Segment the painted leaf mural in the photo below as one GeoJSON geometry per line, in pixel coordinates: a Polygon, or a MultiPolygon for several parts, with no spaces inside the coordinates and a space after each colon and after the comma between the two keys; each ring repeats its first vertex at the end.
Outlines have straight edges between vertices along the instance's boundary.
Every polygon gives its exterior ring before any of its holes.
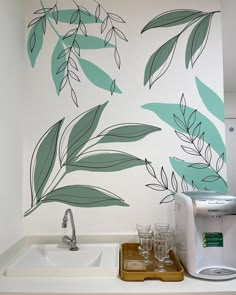
{"type": "Polygon", "coordinates": [[[203,52],[207,43],[210,29],[211,20],[215,13],[219,13],[219,11],[207,12],[185,9],[180,9],[178,10],[171,10],[158,15],[145,25],[141,32],[141,34],[151,29],[171,27],[186,24],[186,25],[180,32],[180,33],[168,40],[153,53],[146,64],[144,76],[144,87],[149,81],[149,88],[167,71],[171,64],[174,55],[177,42],[182,34],[187,30],[192,30],[188,39],[185,54],[185,60],[186,68],[191,64],[192,68],[203,52]]]}
{"type": "Polygon", "coordinates": [[[57,42],[52,53],[51,64],[51,72],[57,95],[60,95],[62,91],[68,91],[73,102],[78,108],[79,104],[78,82],[82,81],[80,74],[80,68],[84,73],[86,78],[95,86],[107,91],[112,95],[122,93],[117,84],[115,78],[111,78],[109,74],[89,60],[82,58],[85,50],[114,50],[113,56],[118,69],[121,69],[121,56],[118,50],[118,40],[124,41],[128,41],[124,33],[118,28],[118,24],[124,24],[125,22],[123,18],[115,13],[107,12],[104,7],[97,3],[95,10],[95,14],[91,13],[86,7],[78,5],[75,1],[71,3],[76,8],[72,9],[66,9],[60,10],[57,5],[49,8],[45,8],[42,1],[40,0],[41,8],[34,12],[34,16],[27,27],[31,28],[28,36],[27,45],[28,55],[33,68],[36,63],[39,54],[44,43],[49,41],[44,41],[44,36],[47,32],[48,25],[57,36],[57,42]],[[101,26],[101,34],[105,34],[104,38],[93,35],[97,33],[96,29],[92,34],[92,25],[101,26]],[[68,28],[67,32],[61,32],[61,23],[67,24],[68,28]]]}
{"type": "MultiPolygon", "coordinates": [[[[142,107],[153,112],[173,129],[176,135],[181,142],[181,150],[189,156],[194,157],[194,161],[190,162],[173,157],[169,158],[171,164],[173,169],[171,176],[167,176],[164,167],[161,167],[160,176],[158,176],[152,164],[147,160],[145,160],[146,169],[155,181],[146,185],[150,189],[163,192],[167,192],[167,195],[162,199],[160,203],[167,203],[174,200],[173,195],[179,190],[183,191],[194,190],[212,190],[224,193],[227,193],[227,185],[226,181],[221,174],[223,168],[226,161],[225,156],[225,145],[219,132],[214,123],[199,111],[188,106],[184,95],[182,95],[179,104],[157,103],[146,104],[142,107]],[[213,149],[217,153],[213,158],[213,149]],[[177,180],[178,175],[179,181],[177,180]]],[[[218,111],[222,105],[221,99],[209,88],[196,77],[196,84],[198,88],[200,96],[208,111],[212,113],[217,119],[221,119],[222,114],[218,111]]]]}
{"type": "Polygon", "coordinates": [[[97,207],[116,206],[114,205],[121,206],[130,206],[120,198],[114,194],[106,190],[102,189],[98,187],[81,185],[70,185],[72,186],[61,187],[52,191],[46,195],[42,203],[57,202],[64,203],[71,206],[82,207],[97,207]]]}
{"type": "Polygon", "coordinates": [[[150,133],[162,130],[157,127],[143,124],[131,123],[123,123],[116,128],[116,125],[107,128],[103,131],[96,135],[96,130],[102,114],[108,102],[91,109],[78,116],[65,127],[60,137],[59,134],[63,120],[60,121],[51,127],[39,141],[33,153],[31,164],[31,182],[35,184],[36,198],[32,198],[30,208],[25,212],[25,216],[29,215],[41,205],[50,202],[60,202],[75,206],[84,207],[124,206],[128,206],[122,199],[111,192],[103,188],[80,184],[60,187],[60,183],[67,174],[78,171],[103,172],[113,172],[131,168],[142,165],[145,165],[145,161],[133,155],[117,150],[99,148],[99,143],[105,143],[118,141],[119,136],[129,142],[140,140],[150,133]],[[54,162],[59,159],[60,166],[59,170],[55,171],[54,162]],[[103,141],[103,138],[109,139],[103,141]],[[36,165],[34,160],[36,156],[36,165]],[[112,141],[110,136],[113,136],[112,141]]]}

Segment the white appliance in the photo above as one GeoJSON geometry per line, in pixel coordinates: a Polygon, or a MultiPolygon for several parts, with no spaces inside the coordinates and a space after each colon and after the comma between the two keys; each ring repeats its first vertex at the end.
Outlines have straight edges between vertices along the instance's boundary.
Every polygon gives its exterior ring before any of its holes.
{"type": "Polygon", "coordinates": [[[210,191],[195,191],[193,192],[175,193],[175,200],[176,246],[177,254],[188,273],[193,276],[210,280],[222,280],[236,278],[236,197],[217,193],[210,191]]]}

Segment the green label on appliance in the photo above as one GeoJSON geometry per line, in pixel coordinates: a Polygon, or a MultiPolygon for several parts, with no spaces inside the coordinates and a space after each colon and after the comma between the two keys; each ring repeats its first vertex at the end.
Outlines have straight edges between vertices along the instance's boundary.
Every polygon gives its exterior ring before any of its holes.
{"type": "Polygon", "coordinates": [[[204,248],[209,247],[223,247],[223,233],[217,232],[203,232],[202,234],[202,238],[203,246],[204,248]]]}

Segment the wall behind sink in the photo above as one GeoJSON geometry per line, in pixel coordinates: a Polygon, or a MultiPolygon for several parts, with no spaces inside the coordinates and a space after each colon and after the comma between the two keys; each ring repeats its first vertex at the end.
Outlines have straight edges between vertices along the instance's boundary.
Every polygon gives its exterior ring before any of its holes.
{"type": "Polygon", "coordinates": [[[23,60],[24,52],[24,25],[23,8],[19,0],[11,1],[1,1],[0,6],[0,11],[1,25],[0,30],[1,38],[0,61],[1,66],[0,69],[1,109],[0,123],[1,129],[1,138],[0,155],[1,167],[0,171],[1,179],[1,192],[0,201],[1,199],[0,214],[1,218],[0,225],[1,238],[0,249],[0,254],[13,244],[23,236],[22,205],[23,160],[22,157],[23,153],[22,122],[22,113],[24,106],[23,86],[24,66],[23,60]]]}
{"type": "Polygon", "coordinates": [[[61,1],[41,1],[25,0],[26,72],[26,102],[24,189],[25,234],[61,234],[61,218],[67,206],[73,209],[78,233],[134,233],[136,222],[155,222],[159,219],[173,222],[173,192],[196,189],[207,189],[226,192],[226,183],[224,118],[220,8],[218,1],[206,1],[202,2],[190,0],[168,1],[157,0],[139,1],[61,1]]]}

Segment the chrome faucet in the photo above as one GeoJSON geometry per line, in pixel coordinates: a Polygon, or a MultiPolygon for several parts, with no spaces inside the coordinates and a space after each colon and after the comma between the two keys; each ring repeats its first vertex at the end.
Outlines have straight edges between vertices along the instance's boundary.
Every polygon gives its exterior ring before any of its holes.
{"type": "Polygon", "coordinates": [[[71,222],[72,230],[72,236],[71,238],[66,235],[63,238],[63,243],[64,243],[70,246],[69,250],[74,251],[80,250],[79,249],[79,247],[77,245],[76,235],[75,228],[74,220],[73,216],[72,211],[71,209],[67,209],[65,212],[63,219],[62,226],[62,228],[66,228],[67,227],[68,215],[69,213],[71,222]]]}

